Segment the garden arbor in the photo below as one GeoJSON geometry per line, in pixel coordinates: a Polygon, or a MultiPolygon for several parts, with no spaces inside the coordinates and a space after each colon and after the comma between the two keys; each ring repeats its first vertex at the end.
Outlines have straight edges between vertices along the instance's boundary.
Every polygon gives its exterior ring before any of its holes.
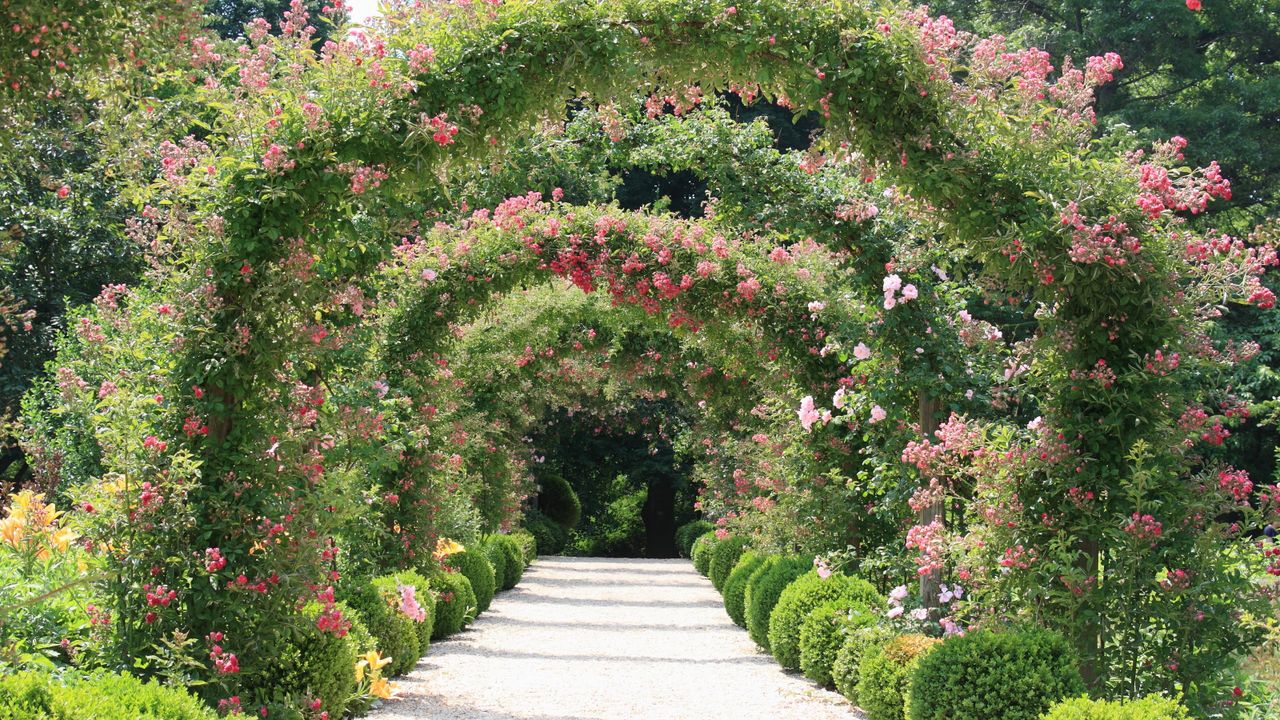
{"type": "MultiPolygon", "coordinates": [[[[345,475],[361,465],[392,473],[430,443],[413,425],[450,387],[425,378],[421,367],[439,363],[453,331],[495,296],[541,278],[561,276],[676,326],[694,328],[751,318],[797,367],[829,367],[821,352],[826,311],[846,327],[874,328],[877,353],[913,359],[895,380],[912,390],[909,402],[885,409],[865,399],[844,412],[871,412],[868,439],[890,426],[926,436],[913,446],[922,477],[918,524],[908,536],[927,581],[941,573],[947,476],[972,459],[977,480],[965,490],[1015,514],[990,534],[991,547],[1014,552],[1016,570],[1043,576],[1008,592],[1038,620],[1070,630],[1089,667],[1106,667],[1109,642],[1163,642],[1122,614],[1149,591],[1118,598],[1099,578],[1129,548],[1115,521],[1161,504],[1169,534],[1186,536],[1149,562],[1157,569],[1177,560],[1205,529],[1174,525],[1195,510],[1169,502],[1189,484],[1169,437],[1193,399],[1183,378],[1217,361],[1198,324],[1221,297],[1265,303],[1256,278],[1266,261],[1234,241],[1192,236],[1175,217],[1227,191],[1216,171],[1175,171],[1176,143],[1140,163],[1090,145],[1090,91],[1120,67],[1118,57],[1096,58],[1053,79],[1044,56],[958,35],[948,21],[911,10],[846,2],[627,0],[564,2],[458,4],[391,11],[384,34],[358,35],[314,53],[304,21],[291,20],[280,41],[252,29],[232,88],[208,81],[201,97],[224,117],[205,140],[173,147],[166,158],[164,195],[138,229],[157,249],[158,289],[130,308],[140,339],[135,398],[152,398],[158,381],[164,400],[108,407],[116,429],[102,437],[104,464],[185,509],[135,526],[118,589],[124,606],[139,602],[154,567],[188,589],[183,614],[131,628],[137,642],[177,627],[207,633],[237,620],[264,629],[332,580],[338,510],[345,475]],[[947,274],[860,238],[876,212],[859,197],[812,240],[849,253],[858,271],[835,281],[815,245],[781,239],[784,228],[741,231],[523,195],[472,215],[447,214],[448,176],[491,156],[541,121],[562,119],[568,99],[586,96],[615,118],[636,92],[652,93],[651,110],[690,109],[705,90],[769,97],[823,117],[822,143],[805,164],[848,163],[892,186],[903,213],[994,294],[1031,308],[1037,327],[1014,356],[1007,391],[1034,399],[1056,446],[1036,460],[1026,447],[953,446],[929,431],[960,382],[944,366],[942,318],[894,308],[916,298],[917,286],[947,274]],[[231,594],[203,580],[205,548],[220,548],[256,593],[231,594]],[[866,284],[870,323],[829,292],[851,278],[866,284]],[[129,438],[142,434],[170,438],[182,461],[159,463],[129,438]],[[1157,455],[1134,491],[1142,442],[1157,455]],[[1098,498],[1096,507],[1070,503],[1073,488],[1098,498]],[[385,452],[368,426],[396,435],[385,452]],[[978,463],[1003,456],[1003,468],[978,463]]],[[[1170,673],[1181,682],[1201,671],[1190,650],[1170,673]]],[[[126,322],[109,298],[98,321],[126,322]]],[[[972,559],[980,576],[996,563],[972,559]]]]}

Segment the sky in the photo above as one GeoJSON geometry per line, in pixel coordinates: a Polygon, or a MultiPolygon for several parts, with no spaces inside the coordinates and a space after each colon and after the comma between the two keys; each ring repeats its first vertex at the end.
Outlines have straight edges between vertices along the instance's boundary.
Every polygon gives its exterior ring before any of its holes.
{"type": "Polygon", "coordinates": [[[355,22],[363,22],[370,17],[378,14],[378,0],[348,0],[348,4],[351,9],[351,19],[355,22]]]}

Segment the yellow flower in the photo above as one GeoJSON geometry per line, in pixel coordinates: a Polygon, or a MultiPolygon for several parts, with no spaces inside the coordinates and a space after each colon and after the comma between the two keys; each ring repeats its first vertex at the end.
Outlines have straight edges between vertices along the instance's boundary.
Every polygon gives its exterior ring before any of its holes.
{"type": "Polygon", "coordinates": [[[99,488],[105,493],[110,494],[116,494],[123,493],[126,488],[127,479],[123,474],[117,473],[108,473],[102,477],[99,488]]]}
{"type": "Polygon", "coordinates": [[[355,666],[355,673],[357,682],[363,681],[365,668],[368,667],[371,671],[371,675],[377,678],[381,669],[392,661],[391,657],[384,658],[375,650],[370,650],[362,656],[355,666]]]}
{"type": "Polygon", "coordinates": [[[71,530],[66,528],[62,528],[51,534],[49,540],[52,546],[56,548],[59,552],[66,552],[73,541],[79,538],[78,534],[71,530]]]}
{"type": "Polygon", "coordinates": [[[387,699],[392,696],[394,689],[393,685],[385,679],[380,677],[373,680],[370,690],[370,694],[378,698],[387,699]]]}
{"type": "Polygon", "coordinates": [[[12,515],[4,520],[0,520],[0,540],[14,548],[19,549],[25,534],[25,520],[20,517],[15,517],[12,515]]]}
{"type": "Polygon", "coordinates": [[[465,547],[453,540],[445,538],[440,538],[437,543],[434,553],[434,557],[438,560],[442,559],[456,553],[465,552],[465,547]]]}

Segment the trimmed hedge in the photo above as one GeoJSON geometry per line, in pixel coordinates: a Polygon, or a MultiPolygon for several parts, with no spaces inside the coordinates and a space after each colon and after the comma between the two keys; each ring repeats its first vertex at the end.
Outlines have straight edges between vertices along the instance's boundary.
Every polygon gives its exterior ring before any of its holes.
{"type": "Polygon", "coordinates": [[[438,640],[458,632],[468,624],[475,617],[476,597],[466,576],[458,572],[441,572],[432,573],[430,580],[431,588],[437,592],[436,618],[432,634],[432,640],[438,640]]]}
{"type": "Polygon", "coordinates": [[[143,718],[170,720],[217,720],[217,713],[183,689],[159,685],[154,681],[144,682],[130,675],[104,674],[55,682],[49,675],[33,672],[25,672],[0,677],[0,718],[7,720],[136,720],[143,718]]]}
{"type": "Polygon", "coordinates": [[[1115,702],[1102,700],[1093,700],[1086,697],[1073,698],[1057,703],[1043,716],[1043,720],[1190,720],[1191,717],[1187,709],[1176,700],[1155,695],[1151,695],[1141,699],[1115,702]]]}
{"type": "Polygon", "coordinates": [[[477,614],[483,612],[488,609],[496,591],[494,568],[483,551],[477,550],[456,553],[448,557],[446,562],[468,578],[471,584],[472,589],[476,597],[476,606],[477,614]]]}
{"type": "Polygon", "coordinates": [[[495,576],[495,593],[506,587],[508,556],[501,546],[490,538],[486,538],[479,543],[479,550],[484,553],[489,560],[494,570],[495,576]]]}
{"type": "Polygon", "coordinates": [[[680,526],[675,532],[675,545],[680,556],[686,558],[692,558],[692,547],[695,541],[702,535],[715,529],[715,524],[705,520],[696,520],[680,526]]]}
{"type": "Polygon", "coordinates": [[[553,555],[558,555],[562,553],[569,541],[569,533],[565,529],[537,510],[528,510],[525,516],[524,525],[527,530],[536,541],[536,546],[542,554],[553,555]]]}
{"type": "Polygon", "coordinates": [[[393,575],[386,575],[371,580],[353,589],[345,600],[357,614],[374,639],[380,655],[392,658],[385,671],[386,676],[400,675],[411,670],[421,656],[419,639],[416,627],[417,623],[398,609],[400,602],[398,588],[403,582],[393,575]]]}
{"type": "Polygon", "coordinates": [[[725,582],[722,592],[726,612],[736,625],[745,628],[745,595],[747,583],[753,572],[771,558],[752,551],[746,551],[740,557],[725,582]]]}
{"type": "Polygon", "coordinates": [[[544,515],[567,531],[576,527],[581,518],[581,501],[569,482],[557,473],[545,473],[539,479],[540,491],[538,495],[538,507],[544,515]]]}
{"type": "Polygon", "coordinates": [[[750,542],[745,538],[733,536],[716,543],[711,549],[707,576],[718,591],[722,591],[728,576],[745,550],[750,542]]]}
{"type": "Polygon", "coordinates": [[[718,541],[714,530],[705,533],[698,537],[693,544],[691,551],[691,557],[695,570],[704,576],[708,575],[710,567],[711,552],[718,541]]]}
{"type": "Polygon", "coordinates": [[[767,634],[770,651],[784,668],[794,670],[800,669],[800,649],[799,644],[801,627],[809,612],[830,600],[844,600],[849,606],[859,605],[871,608],[878,608],[884,605],[884,600],[870,583],[860,578],[839,574],[834,574],[823,580],[815,570],[810,570],[787,586],[782,592],[769,618],[767,634]]]}
{"type": "Polygon", "coordinates": [[[813,566],[810,560],[794,557],[781,557],[774,562],[758,569],[748,581],[744,599],[745,607],[744,617],[751,639],[763,648],[769,650],[769,639],[768,635],[771,613],[786,587],[803,575],[813,566]]]}
{"type": "Polygon", "coordinates": [[[1059,634],[1043,629],[996,631],[984,630],[949,638],[919,663],[911,682],[911,720],[984,720],[997,717],[1003,720],[1037,720],[1057,701],[1085,693],[1085,686],[1078,669],[1078,659],[1068,642],[1059,634]]]}
{"type": "Polygon", "coordinates": [[[499,587],[505,591],[515,587],[522,578],[526,563],[524,550],[520,543],[510,535],[496,534],[488,537],[486,542],[495,544],[504,556],[505,562],[503,577],[503,582],[499,587]]]}
{"type": "Polygon", "coordinates": [[[806,677],[823,687],[831,687],[833,683],[833,668],[838,654],[848,633],[853,630],[874,625],[879,619],[863,607],[843,599],[836,599],[824,603],[810,612],[802,622],[799,640],[800,658],[800,668],[806,677]]]}
{"type": "Polygon", "coordinates": [[[531,564],[537,559],[539,552],[539,546],[536,537],[526,528],[520,528],[510,533],[510,535],[517,543],[523,552],[524,558],[524,564],[526,567],[531,564]]]}
{"type": "Polygon", "coordinates": [[[913,674],[919,661],[938,645],[941,641],[921,635],[902,635],[892,639],[882,646],[876,646],[864,653],[860,663],[857,693],[860,707],[866,712],[869,720],[903,720],[913,674]]]}
{"type": "Polygon", "coordinates": [[[412,585],[415,589],[416,600],[426,613],[424,621],[413,623],[415,632],[418,638],[418,654],[420,658],[427,654],[434,629],[437,601],[435,594],[432,590],[430,582],[426,577],[414,570],[399,571],[394,576],[399,584],[412,585]]]}
{"type": "Polygon", "coordinates": [[[894,632],[889,626],[879,623],[851,630],[844,638],[832,668],[833,681],[837,691],[853,703],[858,704],[857,687],[862,656],[870,649],[883,645],[894,637],[894,632]]]}

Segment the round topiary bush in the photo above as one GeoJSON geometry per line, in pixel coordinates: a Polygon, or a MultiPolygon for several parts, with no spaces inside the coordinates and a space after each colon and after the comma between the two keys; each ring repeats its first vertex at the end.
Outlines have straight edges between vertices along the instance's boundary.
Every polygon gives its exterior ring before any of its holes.
{"type": "Polygon", "coordinates": [[[580,499],[568,481],[557,473],[546,473],[539,478],[538,508],[544,515],[567,531],[576,527],[581,517],[582,509],[580,499]]]}
{"type": "Polygon", "coordinates": [[[692,548],[695,541],[704,534],[715,529],[715,525],[709,521],[703,520],[696,520],[680,526],[675,532],[675,544],[680,557],[691,558],[692,548]]]}
{"type": "Polygon", "coordinates": [[[540,512],[532,509],[525,514],[524,526],[535,540],[535,545],[543,554],[552,555],[558,555],[563,552],[569,540],[569,533],[562,527],[540,512]]]}
{"type": "Polygon", "coordinates": [[[520,528],[510,533],[510,535],[519,545],[524,555],[524,564],[526,567],[531,564],[537,559],[539,552],[539,548],[536,537],[526,528],[520,528]]]}
{"type": "Polygon", "coordinates": [[[711,552],[718,541],[715,531],[708,531],[697,538],[692,547],[691,556],[695,570],[704,576],[708,575],[710,566],[711,552]]]}
{"type": "Polygon", "coordinates": [[[475,617],[476,598],[468,579],[462,573],[441,571],[432,574],[430,581],[431,587],[437,594],[436,617],[431,639],[438,640],[458,632],[468,624],[475,617]]]}
{"type": "Polygon", "coordinates": [[[941,642],[935,639],[913,634],[895,637],[883,645],[872,647],[865,652],[860,662],[857,694],[859,705],[865,712],[869,720],[902,720],[913,673],[920,659],[941,642]]]}
{"type": "Polygon", "coordinates": [[[877,622],[868,626],[852,629],[845,635],[832,667],[833,684],[838,692],[855,704],[859,704],[857,693],[861,658],[868,650],[885,644],[895,636],[894,631],[886,625],[877,622]]]}
{"type": "Polygon", "coordinates": [[[513,588],[522,578],[526,564],[524,551],[519,542],[509,535],[498,534],[489,536],[489,541],[496,545],[504,557],[504,564],[503,583],[500,587],[505,590],[513,588]]]}
{"type": "Polygon", "coordinates": [[[834,574],[826,578],[819,577],[816,570],[811,570],[790,584],[783,590],[769,617],[767,634],[770,651],[784,668],[795,670],[800,668],[800,653],[799,642],[802,623],[810,612],[827,601],[840,599],[851,605],[860,605],[869,608],[879,608],[884,604],[884,600],[870,583],[860,578],[839,574],[834,574]]]}
{"type": "Polygon", "coordinates": [[[412,668],[421,656],[415,620],[401,610],[402,598],[398,588],[401,584],[395,577],[389,575],[376,578],[355,588],[345,599],[361,620],[375,640],[379,653],[392,659],[384,671],[387,676],[403,674],[412,668]]]}
{"type": "Polygon", "coordinates": [[[448,557],[446,562],[469,579],[476,598],[476,609],[478,614],[488,609],[496,591],[495,580],[496,576],[493,567],[484,551],[477,549],[453,554],[448,557]]]}
{"type": "Polygon", "coordinates": [[[1038,720],[1055,702],[1084,693],[1085,687],[1078,669],[1078,660],[1069,643],[1059,634],[1043,629],[981,631],[950,637],[918,664],[911,683],[911,720],[983,720],[996,717],[1006,720],[1038,720]]]}
{"type": "Polygon", "coordinates": [[[764,649],[769,650],[769,618],[784,589],[796,579],[805,574],[812,565],[808,559],[792,557],[782,557],[771,563],[758,569],[748,581],[744,599],[745,606],[744,617],[750,637],[764,649]]]}
{"type": "MultiPolygon", "coordinates": [[[[251,677],[244,678],[246,694],[276,701],[286,698],[305,698],[320,701],[320,711],[329,713],[331,717],[341,717],[356,687],[353,670],[356,660],[356,640],[348,631],[340,637],[333,632],[320,630],[315,623],[324,609],[319,603],[312,602],[305,606],[297,622],[292,641],[276,645],[268,662],[251,677]]],[[[374,596],[372,583],[362,584],[362,599],[367,600],[374,596]]],[[[404,631],[415,651],[417,641],[410,627],[404,631]]],[[[171,717],[153,708],[149,708],[154,714],[147,717],[171,717]]],[[[408,664],[410,668],[418,659],[415,653],[408,664]]],[[[384,657],[390,653],[382,651],[384,657]]]]}
{"type": "Polygon", "coordinates": [[[1189,720],[1191,716],[1186,708],[1176,700],[1155,695],[1151,695],[1140,699],[1124,701],[1095,700],[1085,697],[1074,698],[1061,701],[1055,705],[1043,716],[1043,720],[1189,720]]]}
{"type": "MultiPolygon", "coordinates": [[[[145,681],[128,674],[104,673],[79,678],[71,676],[55,681],[46,677],[51,684],[52,700],[48,714],[26,716],[33,720],[133,720],[154,718],[168,720],[215,720],[219,714],[184,688],[162,685],[154,679],[145,681]]],[[[333,685],[354,689],[354,678],[312,676],[310,680],[327,693],[323,695],[309,695],[325,703],[332,699],[333,685]]],[[[354,655],[341,652],[333,664],[321,663],[310,665],[308,669],[336,667],[336,663],[349,657],[354,663],[354,655]]],[[[5,720],[18,720],[14,716],[0,713],[5,720]]],[[[0,711],[6,707],[0,698],[0,711]]],[[[340,640],[331,635],[325,634],[329,639],[340,640]]],[[[349,668],[346,675],[352,675],[349,668]]]]}
{"type": "Polygon", "coordinates": [[[495,575],[495,592],[506,587],[507,566],[508,562],[507,555],[500,545],[493,541],[492,537],[488,537],[479,543],[480,551],[484,552],[493,567],[495,575]]]}
{"type": "Polygon", "coordinates": [[[726,612],[736,625],[745,628],[745,595],[747,583],[753,572],[768,560],[777,558],[762,555],[752,551],[746,551],[741,555],[724,584],[722,592],[726,612]]]}
{"type": "Polygon", "coordinates": [[[818,684],[827,687],[832,686],[834,663],[848,632],[875,624],[879,619],[863,606],[840,598],[823,603],[808,614],[802,623],[799,640],[800,658],[800,668],[806,677],[818,684]]]}
{"type": "Polygon", "coordinates": [[[746,538],[732,536],[718,542],[711,548],[707,576],[718,591],[722,591],[724,584],[733,568],[749,544],[746,538]]]}
{"type": "Polygon", "coordinates": [[[414,629],[419,641],[418,652],[419,657],[426,656],[434,629],[437,601],[428,579],[415,570],[406,570],[394,574],[398,584],[414,587],[414,599],[422,610],[422,621],[414,620],[414,629]]]}

